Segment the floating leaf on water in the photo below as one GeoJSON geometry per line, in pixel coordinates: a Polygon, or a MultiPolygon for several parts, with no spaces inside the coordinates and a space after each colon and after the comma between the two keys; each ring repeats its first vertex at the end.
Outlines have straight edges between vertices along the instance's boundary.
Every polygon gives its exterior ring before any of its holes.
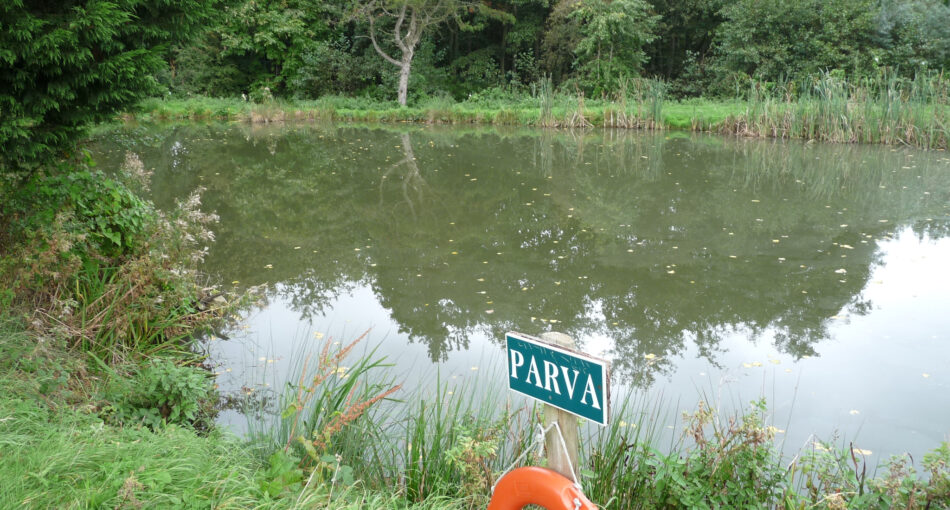
{"type": "Polygon", "coordinates": [[[658,357],[654,354],[652,353],[648,353],[644,355],[644,358],[648,360],[653,360],[657,358],[658,357]]]}
{"type": "Polygon", "coordinates": [[[742,365],[745,368],[752,368],[752,364],[743,362],[742,365]]]}
{"type": "Polygon", "coordinates": [[[777,359],[769,359],[769,362],[777,365],[781,363],[781,361],[777,359]]]}
{"type": "Polygon", "coordinates": [[[729,255],[729,258],[735,259],[738,257],[735,255],[729,255]]]}
{"type": "Polygon", "coordinates": [[[527,291],[528,289],[528,287],[522,287],[521,291],[522,290],[523,291],[527,291]]]}
{"type": "Polygon", "coordinates": [[[842,268],[835,270],[835,273],[840,274],[845,274],[847,273],[846,269],[842,268]]]}
{"type": "Polygon", "coordinates": [[[320,332],[315,332],[313,336],[318,340],[324,338],[324,333],[320,332]]]}
{"type": "Polygon", "coordinates": [[[273,265],[272,264],[268,264],[264,266],[267,269],[272,269],[273,267],[273,265]]]}
{"type": "Polygon", "coordinates": [[[675,272],[675,270],[669,270],[668,269],[667,274],[674,274],[675,272]]]}
{"type": "Polygon", "coordinates": [[[792,369],[790,368],[786,368],[785,371],[787,373],[792,373],[792,369]]]}
{"type": "Polygon", "coordinates": [[[773,239],[772,242],[773,243],[778,244],[776,243],[780,243],[780,240],[778,239],[773,239]]]}
{"type": "Polygon", "coordinates": [[[851,415],[857,415],[861,413],[857,410],[853,409],[849,411],[850,416],[851,415]]]}
{"type": "Polygon", "coordinates": [[[755,203],[759,203],[761,201],[757,199],[752,199],[751,202],[755,203]]]}
{"type": "Polygon", "coordinates": [[[930,376],[930,374],[928,373],[922,373],[922,377],[925,378],[929,378],[930,376]]]}
{"type": "Polygon", "coordinates": [[[778,434],[783,433],[786,431],[773,426],[768,426],[766,430],[772,434],[778,434]]]}
{"type": "Polygon", "coordinates": [[[487,311],[486,309],[486,314],[493,314],[494,312],[494,310],[492,309],[488,309],[487,311]]]}
{"type": "Polygon", "coordinates": [[[852,448],[853,451],[858,454],[866,456],[872,454],[872,451],[864,449],[856,448],[852,448]]]}
{"type": "Polygon", "coordinates": [[[240,283],[238,280],[235,280],[231,282],[233,285],[236,285],[240,283]]]}
{"type": "Polygon", "coordinates": [[[478,369],[478,367],[476,366],[472,366],[471,369],[473,371],[477,371],[478,369]]]}

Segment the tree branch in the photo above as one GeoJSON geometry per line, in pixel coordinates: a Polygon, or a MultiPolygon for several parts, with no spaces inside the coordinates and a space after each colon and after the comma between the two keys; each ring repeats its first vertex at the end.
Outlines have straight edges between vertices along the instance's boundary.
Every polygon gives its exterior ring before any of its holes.
{"type": "Polygon", "coordinates": [[[386,60],[395,65],[400,67],[403,65],[398,61],[387,54],[379,45],[375,37],[375,25],[373,13],[370,11],[368,14],[369,24],[370,22],[370,28],[369,32],[370,38],[376,52],[386,60]]]}
{"type": "MultiPolygon", "coordinates": [[[[407,3],[404,3],[400,10],[399,16],[396,22],[394,30],[394,38],[397,45],[404,54],[408,51],[401,35],[401,27],[404,20],[407,7],[407,3]]],[[[415,9],[413,9],[412,13],[413,19],[415,14],[415,9]]],[[[410,29],[411,32],[411,26],[410,29]]]]}

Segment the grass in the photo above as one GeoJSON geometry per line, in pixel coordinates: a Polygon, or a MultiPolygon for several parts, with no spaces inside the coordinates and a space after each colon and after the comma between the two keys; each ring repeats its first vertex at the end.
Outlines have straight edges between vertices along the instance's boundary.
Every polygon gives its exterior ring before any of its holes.
{"type": "MultiPolygon", "coordinates": [[[[702,399],[694,412],[683,415],[681,431],[668,447],[659,445],[666,408],[636,392],[613,401],[613,424],[603,428],[583,423],[580,467],[587,496],[609,509],[716,507],[765,508],[847,507],[854,508],[945,508],[950,499],[950,444],[944,444],[922,460],[923,476],[919,476],[907,457],[897,457],[880,466],[868,465],[860,449],[814,440],[791,458],[782,458],[774,439],[778,429],[768,422],[769,411],[764,400],[754,402],[747,408],[731,415],[716,413],[716,406],[702,399]],[[876,468],[883,474],[874,478],[876,468]]],[[[479,372],[478,376],[454,384],[435,374],[432,382],[408,394],[398,393],[380,403],[360,419],[349,422],[336,440],[323,443],[315,454],[294,445],[285,451],[292,459],[321,458],[325,464],[305,462],[323,484],[337,479],[335,472],[343,470],[370,491],[397,494],[404,502],[417,504],[448,497],[466,508],[483,508],[487,503],[491,484],[522,452],[529,451],[525,464],[544,464],[532,443],[533,426],[540,418],[540,408],[506,392],[497,374],[479,372]]],[[[340,365],[371,366],[373,370],[332,370],[322,382],[328,395],[315,397],[326,402],[339,401],[344,387],[364,386],[368,389],[356,402],[392,386],[391,371],[370,352],[369,357],[335,358],[340,365]],[[353,382],[351,377],[363,377],[363,384],[353,382]]],[[[288,425],[298,419],[293,412],[273,415],[269,425],[257,428],[271,447],[284,444],[288,425]]],[[[348,413],[344,406],[311,407],[306,414],[307,422],[326,423],[330,417],[348,413]]],[[[276,409],[297,401],[300,382],[291,383],[276,409]]],[[[306,382],[310,377],[292,378],[306,382]]]]}
{"type": "Polygon", "coordinates": [[[369,490],[359,482],[346,487],[331,483],[307,486],[287,475],[287,467],[261,461],[247,442],[215,430],[203,435],[190,428],[170,425],[153,429],[143,426],[114,426],[100,417],[97,396],[110,382],[108,373],[99,373],[78,350],[66,348],[65,343],[35,337],[19,319],[0,316],[0,451],[1,508],[249,508],[412,509],[463,508],[458,500],[437,496],[413,505],[400,494],[369,490]]]}
{"type": "Polygon", "coordinates": [[[672,101],[666,97],[664,83],[639,78],[625,81],[613,96],[596,99],[554,91],[549,82],[542,80],[528,94],[491,91],[457,102],[445,97],[429,97],[403,109],[393,102],[332,96],[306,101],[271,100],[259,105],[238,99],[194,98],[144,100],[137,115],[127,114],[125,119],[160,120],[227,120],[257,123],[324,120],[352,122],[455,124],[476,124],[572,128],[592,127],[707,131],[753,137],[790,138],[841,143],[868,143],[901,144],[930,149],[947,149],[950,142],[950,80],[941,74],[923,76],[907,81],[888,74],[850,82],[829,73],[780,84],[750,82],[747,90],[738,90],[735,99],[692,99],[672,101]]]}
{"type": "MultiPolygon", "coordinates": [[[[64,342],[35,338],[22,321],[5,318],[0,320],[0,480],[4,481],[0,507],[61,508],[369,508],[458,509],[484,508],[494,479],[526,448],[531,448],[526,464],[544,463],[533,450],[529,432],[540,411],[492,386],[493,373],[455,385],[438,378],[431,389],[380,401],[327,437],[320,431],[363,399],[390,385],[391,372],[369,351],[363,355],[337,356],[345,347],[320,351],[333,365],[308,365],[307,374],[328,374],[318,383],[307,377],[295,377],[269,424],[270,441],[247,443],[216,430],[203,434],[184,426],[115,426],[101,417],[98,395],[120,371],[98,372],[80,351],[67,349],[64,342]],[[307,438],[323,438],[323,444],[290,442],[303,422],[319,424],[307,438]],[[300,388],[318,394],[310,401],[332,406],[281,407],[302,402],[300,388]],[[339,370],[338,363],[353,363],[362,369],[339,370]]],[[[581,470],[587,495],[606,508],[700,508],[704,507],[783,508],[946,508],[950,500],[950,443],[924,456],[921,475],[905,456],[884,464],[881,476],[872,478],[859,450],[816,441],[791,460],[778,458],[763,401],[733,416],[715,414],[705,402],[684,417],[682,434],[668,451],[657,448],[663,406],[643,400],[615,400],[613,425],[603,428],[584,425],[581,470]]]]}

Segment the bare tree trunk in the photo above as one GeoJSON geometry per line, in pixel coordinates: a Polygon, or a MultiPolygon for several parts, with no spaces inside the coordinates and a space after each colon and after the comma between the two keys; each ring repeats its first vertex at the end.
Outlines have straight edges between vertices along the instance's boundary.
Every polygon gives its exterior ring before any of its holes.
{"type": "Polygon", "coordinates": [[[405,107],[407,104],[407,96],[408,86],[411,68],[411,62],[412,54],[408,55],[408,59],[404,53],[400,67],[400,71],[398,87],[398,101],[401,106],[405,107]]]}

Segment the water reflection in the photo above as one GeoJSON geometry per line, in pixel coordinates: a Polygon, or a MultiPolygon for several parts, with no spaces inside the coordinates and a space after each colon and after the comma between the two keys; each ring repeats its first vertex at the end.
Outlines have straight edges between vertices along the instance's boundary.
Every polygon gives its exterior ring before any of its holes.
{"type": "Polygon", "coordinates": [[[466,348],[475,334],[501,339],[505,330],[561,330],[583,342],[596,337],[611,337],[614,371],[641,385],[674,368],[671,360],[691,347],[715,365],[726,337],[740,332],[750,343],[769,342],[794,358],[813,355],[837,316],[867,314],[873,304],[861,294],[880,259],[878,243],[907,227],[918,237],[941,238],[950,230],[950,161],[945,154],[877,147],[748,141],[673,133],[647,136],[628,131],[572,132],[365,128],[310,125],[292,128],[208,125],[134,129],[102,136],[100,159],[119,161],[125,150],[135,150],[155,172],[153,191],[157,202],[167,204],[199,185],[207,189],[204,202],[223,218],[206,267],[224,280],[242,284],[281,283],[273,289],[302,319],[327,312],[331,302],[358,287],[368,287],[410,341],[425,344],[433,362],[466,348]]]}

